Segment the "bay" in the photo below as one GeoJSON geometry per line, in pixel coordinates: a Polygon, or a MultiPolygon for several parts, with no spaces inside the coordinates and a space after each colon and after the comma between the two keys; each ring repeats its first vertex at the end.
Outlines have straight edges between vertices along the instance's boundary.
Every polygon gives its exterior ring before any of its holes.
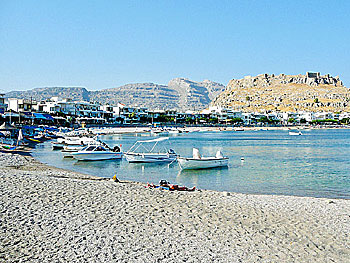
{"type": "MultiPolygon", "coordinates": [[[[49,141],[38,146],[32,155],[41,162],[58,167],[97,176],[112,177],[115,173],[122,180],[157,183],[162,179],[178,184],[190,187],[195,186],[200,189],[206,189],[253,194],[272,194],[350,199],[350,130],[344,129],[314,129],[312,130],[303,130],[303,136],[290,136],[286,130],[258,131],[243,131],[197,132],[169,135],[170,147],[182,156],[192,156],[192,147],[198,148],[203,156],[214,156],[217,150],[221,150],[225,156],[230,158],[228,168],[201,170],[187,170],[181,171],[176,163],[170,165],[166,164],[131,164],[124,160],[81,162],[70,159],[64,159],[60,151],[52,151],[49,141]],[[240,161],[243,156],[244,161],[240,161]]],[[[101,139],[111,146],[122,145],[122,150],[126,151],[138,140],[145,140],[157,137],[150,134],[134,134],[130,135],[116,135],[100,136],[101,139]]]]}

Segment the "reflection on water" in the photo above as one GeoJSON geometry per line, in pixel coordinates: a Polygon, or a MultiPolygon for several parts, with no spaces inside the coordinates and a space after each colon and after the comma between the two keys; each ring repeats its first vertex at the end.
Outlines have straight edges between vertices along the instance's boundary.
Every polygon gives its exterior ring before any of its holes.
{"type": "MultiPolygon", "coordinates": [[[[61,151],[52,151],[50,143],[40,144],[34,154],[41,161],[58,167],[98,176],[111,177],[116,173],[121,180],[129,180],[156,183],[162,179],[175,183],[197,188],[248,193],[295,195],[308,196],[342,198],[350,198],[350,163],[348,159],[350,155],[350,130],[305,130],[302,136],[289,136],[287,131],[203,132],[197,132],[185,134],[169,134],[171,146],[180,156],[192,156],[192,147],[198,148],[203,156],[214,156],[219,149],[229,158],[229,168],[223,169],[197,170],[181,171],[176,163],[170,164],[130,164],[123,160],[118,160],[87,162],[79,162],[72,159],[63,158],[61,151]]],[[[122,150],[126,152],[137,140],[154,139],[153,135],[144,133],[133,135],[113,135],[101,136],[110,146],[122,145],[122,150]]]]}

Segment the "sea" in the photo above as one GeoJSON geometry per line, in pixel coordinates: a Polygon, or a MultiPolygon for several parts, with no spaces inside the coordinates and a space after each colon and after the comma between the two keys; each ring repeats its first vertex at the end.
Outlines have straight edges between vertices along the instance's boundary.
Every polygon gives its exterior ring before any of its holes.
{"type": "Polygon", "coordinates": [[[229,160],[229,166],[225,168],[194,170],[181,170],[176,162],[170,164],[138,164],[128,163],[125,159],[119,160],[97,161],[77,161],[73,159],[64,158],[60,151],[52,149],[50,141],[37,146],[33,154],[35,158],[44,163],[57,167],[92,175],[112,178],[116,174],[120,180],[156,183],[163,179],[175,184],[204,189],[252,194],[268,194],[350,199],[350,129],[312,129],[310,130],[302,130],[303,135],[297,136],[292,136],[285,130],[220,131],[216,132],[196,132],[161,135],[153,135],[148,133],[113,135],[103,135],[98,137],[110,146],[121,145],[123,151],[127,151],[137,140],[149,140],[164,136],[169,137],[164,146],[175,150],[180,156],[191,157],[193,147],[198,148],[202,156],[214,156],[219,149],[229,160]]]}

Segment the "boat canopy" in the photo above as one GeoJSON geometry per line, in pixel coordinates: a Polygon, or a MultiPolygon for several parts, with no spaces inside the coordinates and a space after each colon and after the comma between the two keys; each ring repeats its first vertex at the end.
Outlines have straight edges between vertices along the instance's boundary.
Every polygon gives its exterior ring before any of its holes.
{"type": "MultiPolygon", "coordinates": [[[[151,140],[139,141],[135,142],[133,146],[128,150],[128,154],[130,152],[136,152],[139,148],[143,148],[147,153],[151,153],[155,151],[157,147],[155,147],[159,144],[157,143],[168,140],[170,139],[167,137],[161,137],[163,138],[159,138],[151,140]],[[146,143],[148,143],[153,143],[150,145],[146,143]]],[[[162,144],[163,148],[162,150],[165,152],[168,152],[168,149],[164,146],[166,145],[162,144]]],[[[160,150],[159,148],[158,150],[160,150]]]]}
{"type": "Polygon", "coordinates": [[[160,138],[153,139],[151,140],[137,141],[137,143],[145,143],[158,142],[168,140],[170,139],[167,137],[162,137],[160,138]]]}

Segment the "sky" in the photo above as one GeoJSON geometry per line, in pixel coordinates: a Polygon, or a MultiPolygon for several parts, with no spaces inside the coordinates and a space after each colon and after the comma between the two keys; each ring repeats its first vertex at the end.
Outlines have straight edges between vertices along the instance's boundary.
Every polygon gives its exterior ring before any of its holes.
{"type": "Polygon", "coordinates": [[[41,0],[0,0],[0,90],[7,92],[13,90],[28,90],[36,87],[59,86],[80,86],[93,90],[116,87],[129,83],[151,82],[159,84],[166,84],[173,78],[182,77],[197,81],[207,79],[227,85],[230,79],[238,79],[248,75],[257,75],[263,73],[305,74],[306,71],[314,71],[323,74],[339,75],[346,86],[350,88],[350,54],[349,50],[350,32],[350,1],[274,1],[251,1],[247,0],[237,1],[145,0],[141,1],[131,0],[117,1],[41,0]]]}

